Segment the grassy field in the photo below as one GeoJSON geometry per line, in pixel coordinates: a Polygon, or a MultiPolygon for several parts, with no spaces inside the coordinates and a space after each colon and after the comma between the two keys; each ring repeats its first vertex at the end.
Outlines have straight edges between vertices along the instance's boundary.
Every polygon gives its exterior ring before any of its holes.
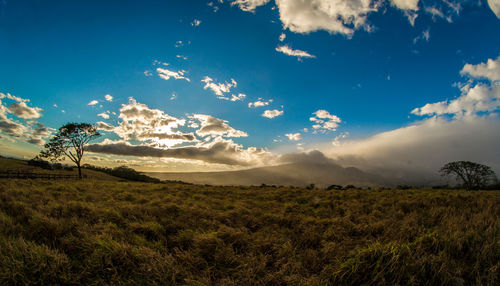
{"type": "Polygon", "coordinates": [[[499,285],[500,279],[500,192],[492,191],[386,190],[363,190],[333,191],[284,188],[217,187],[188,185],[117,182],[99,180],[73,181],[8,180],[0,180],[0,285],[77,285],[301,285],[499,285]]]}

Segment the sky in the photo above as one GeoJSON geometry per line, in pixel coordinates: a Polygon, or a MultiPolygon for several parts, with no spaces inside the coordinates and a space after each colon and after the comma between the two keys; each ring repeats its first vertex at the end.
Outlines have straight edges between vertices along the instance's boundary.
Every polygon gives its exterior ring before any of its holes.
{"type": "Polygon", "coordinates": [[[500,126],[498,116],[500,104],[500,0],[326,0],[98,1],[50,1],[0,0],[0,154],[32,159],[59,127],[70,122],[85,122],[97,125],[103,135],[88,148],[85,163],[103,166],[127,165],[142,171],[202,171],[242,169],[283,163],[284,154],[318,150],[346,165],[364,168],[404,168],[433,170],[451,160],[470,160],[488,164],[500,172],[500,126]]]}

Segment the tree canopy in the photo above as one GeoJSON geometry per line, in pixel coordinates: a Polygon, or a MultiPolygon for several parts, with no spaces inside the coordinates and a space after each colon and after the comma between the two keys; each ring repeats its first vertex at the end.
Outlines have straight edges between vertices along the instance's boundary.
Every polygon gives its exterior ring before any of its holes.
{"type": "Polygon", "coordinates": [[[78,169],[79,178],[82,179],[81,170],[81,161],[85,151],[85,146],[92,140],[100,136],[100,134],[97,130],[97,127],[87,123],[68,123],[58,129],[57,133],[44,145],[45,149],[40,152],[39,157],[48,159],[54,162],[63,160],[65,156],[77,165],[78,169]]]}
{"type": "Polygon", "coordinates": [[[466,190],[480,189],[496,181],[496,177],[494,171],[488,166],[468,161],[457,161],[448,163],[441,168],[440,172],[443,176],[450,175],[455,175],[458,180],[463,182],[463,185],[466,190]]]}

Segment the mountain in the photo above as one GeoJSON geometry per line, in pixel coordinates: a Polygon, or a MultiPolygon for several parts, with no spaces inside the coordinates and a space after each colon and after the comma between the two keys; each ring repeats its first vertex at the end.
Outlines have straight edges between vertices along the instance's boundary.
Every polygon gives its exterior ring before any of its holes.
{"type": "Polygon", "coordinates": [[[200,184],[223,185],[256,185],[267,184],[265,185],[305,186],[313,183],[317,186],[324,187],[334,184],[339,185],[372,186],[383,186],[388,185],[388,181],[380,176],[364,172],[359,169],[351,167],[345,168],[338,165],[330,161],[316,162],[305,161],[307,162],[297,162],[274,166],[263,167],[237,171],[211,172],[149,172],[144,174],[163,180],[178,180],[191,183],[200,184]]]}

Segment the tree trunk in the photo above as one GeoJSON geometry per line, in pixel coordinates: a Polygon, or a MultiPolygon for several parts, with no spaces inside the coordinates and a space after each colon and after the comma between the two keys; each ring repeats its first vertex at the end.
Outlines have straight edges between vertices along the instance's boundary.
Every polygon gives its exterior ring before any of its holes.
{"type": "Polygon", "coordinates": [[[82,178],[81,167],[79,163],[77,164],[78,170],[78,174],[80,181],[82,178]]]}

